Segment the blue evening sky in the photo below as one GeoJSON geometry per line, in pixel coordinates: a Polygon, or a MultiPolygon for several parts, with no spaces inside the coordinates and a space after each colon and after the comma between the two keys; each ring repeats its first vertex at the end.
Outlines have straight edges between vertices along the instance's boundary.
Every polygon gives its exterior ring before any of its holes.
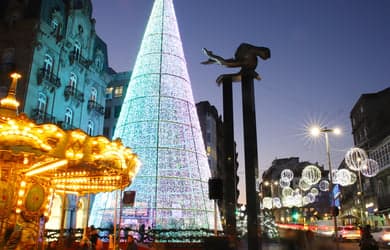
{"type": "MultiPolygon", "coordinates": [[[[219,74],[240,71],[216,65],[200,65],[206,58],[201,49],[205,47],[226,58],[232,57],[240,43],[245,42],[260,46],[265,46],[271,48],[271,58],[266,61],[259,60],[258,71],[263,78],[255,83],[259,166],[261,172],[268,168],[274,158],[299,157],[301,161],[317,162],[327,165],[324,141],[309,139],[305,134],[305,126],[315,121],[329,127],[342,127],[343,136],[330,136],[332,164],[337,167],[348,149],[353,146],[349,116],[353,106],[361,94],[380,91],[390,86],[390,0],[210,0],[174,0],[175,7],[193,90],[195,102],[207,100],[222,114],[222,88],[217,86],[215,80],[219,74]]],[[[109,64],[118,72],[132,69],[147,21],[153,4],[153,0],[93,0],[93,16],[96,20],[96,32],[108,44],[109,64]]],[[[234,87],[235,109],[235,133],[239,154],[241,189],[244,181],[243,139],[241,107],[241,92],[239,84],[234,87]]],[[[243,189],[239,200],[245,201],[243,189]]]]}

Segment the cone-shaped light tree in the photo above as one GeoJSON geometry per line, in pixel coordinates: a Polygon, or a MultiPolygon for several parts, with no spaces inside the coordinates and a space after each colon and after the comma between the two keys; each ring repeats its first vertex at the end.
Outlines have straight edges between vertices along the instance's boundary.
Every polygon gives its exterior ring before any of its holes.
{"type": "MultiPolygon", "coordinates": [[[[121,217],[123,222],[135,225],[144,224],[153,228],[170,229],[196,229],[200,228],[213,229],[214,225],[213,205],[208,196],[208,180],[211,176],[193,96],[176,17],[172,0],[155,0],[152,10],[135,64],[131,78],[114,134],[114,138],[120,137],[124,144],[132,148],[138,155],[142,163],[141,169],[128,189],[136,191],[136,197],[134,207],[130,208],[124,208],[121,217]]],[[[113,193],[96,196],[89,225],[104,226],[107,221],[113,219],[114,197],[113,193]]],[[[218,218],[218,227],[221,227],[218,218]]]]}

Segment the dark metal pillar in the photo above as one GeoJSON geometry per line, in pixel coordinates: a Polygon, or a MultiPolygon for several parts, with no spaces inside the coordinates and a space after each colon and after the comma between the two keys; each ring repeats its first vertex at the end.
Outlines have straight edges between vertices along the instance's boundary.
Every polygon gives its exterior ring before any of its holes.
{"type": "Polygon", "coordinates": [[[233,108],[233,102],[232,79],[231,77],[224,77],[222,81],[223,87],[223,120],[224,142],[225,155],[224,164],[225,164],[224,169],[224,185],[225,189],[224,196],[224,202],[226,223],[226,227],[227,235],[236,243],[236,218],[235,214],[237,197],[236,194],[237,185],[236,180],[236,167],[234,135],[233,108]]]}
{"type": "Polygon", "coordinates": [[[248,241],[248,249],[253,250],[261,249],[261,243],[259,231],[260,229],[258,221],[258,211],[259,207],[258,194],[256,190],[256,181],[258,178],[258,157],[257,144],[256,121],[255,105],[254,86],[254,81],[253,74],[249,72],[250,73],[242,74],[242,92],[243,114],[244,136],[245,166],[246,193],[247,209],[247,219],[248,241]]]}

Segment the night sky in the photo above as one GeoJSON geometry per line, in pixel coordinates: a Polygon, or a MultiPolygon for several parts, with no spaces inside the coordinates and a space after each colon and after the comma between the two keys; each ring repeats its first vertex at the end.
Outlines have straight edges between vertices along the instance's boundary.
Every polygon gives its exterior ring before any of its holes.
{"type": "MultiPolygon", "coordinates": [[[[263,79],[255,82],[259,167],[261,172],[268,168],[274,158],[299,157],[301,161],[309,161],[327,165],[324,138],[315,140],[307,136],[306,129],[310,124],[316,122],[328,127],[339,127],[344,131],[342,136],[330,136],[331,153],[333,166],[338,166],[348,149],[353,146],[349,116],[353,106],[363,93],[377,92],[390,86],[390,0],[384,0],[227,0],[174,0],[175,8],[195,100],[195,102],[207,100],[222,114],[222,88],[217,86],[215,79],[221,74],[237,72],[238,68],[225,68],[219,65],[201,65],[200,62],[208,59],[202,52],[203,46],[226,58],[232,57],[240,43],[245,42],[271,48],[271,58],[266,61],[260,59],[257,70],[263,79]]],[[[132,70],[153,3],[153,0],[93,0],[93,16],[96,20],[96,32],[107,43],[110,66],[118,72],[132,70]]],[[[244,174],[241,92],[240,85],[234,85],[235,124],[235,138],[238,143],[240,174],[244,174]]],[[[245,201],[243,189],[239,200],[245,201]]],[[[240,177],[242,185],[245,177],[240,177]]]]}

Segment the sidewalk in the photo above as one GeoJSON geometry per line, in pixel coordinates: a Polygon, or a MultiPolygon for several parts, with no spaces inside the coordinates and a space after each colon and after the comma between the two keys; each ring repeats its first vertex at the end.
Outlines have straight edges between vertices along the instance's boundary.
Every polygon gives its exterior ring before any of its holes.
{"type": "MultiPolygon", "coordinates": [[[[286,248],[279,242],[263,241],[262,244],[262,250],[285,250],[286,248]]],[[[238,249],[239,250],[248,250],[247,240],[246,239],[241,241],[240,242],[238,249]]]]}

